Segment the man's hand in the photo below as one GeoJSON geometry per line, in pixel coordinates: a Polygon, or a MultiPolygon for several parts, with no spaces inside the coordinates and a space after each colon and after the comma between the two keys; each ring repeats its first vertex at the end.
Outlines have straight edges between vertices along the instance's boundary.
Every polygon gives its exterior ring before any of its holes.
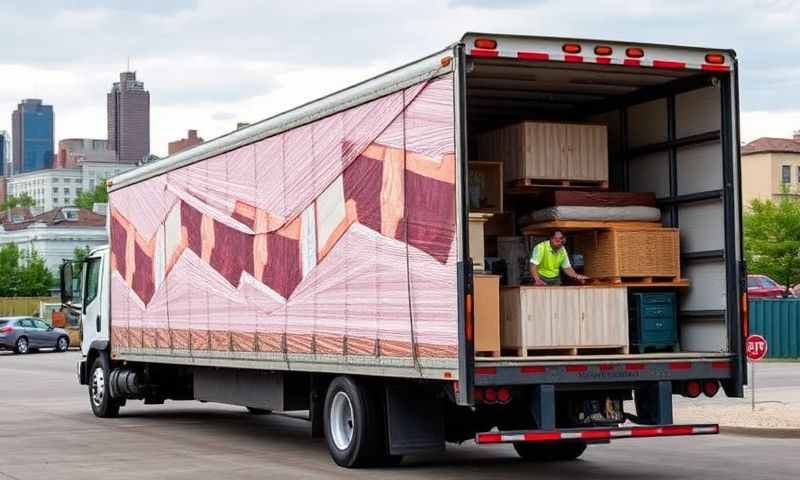
{"type": "Polygon", "coordinates": [[[576,274],[575,279],[582,284],[584,284],[590,277],[580,274],[576,274]]]}
{"type": "Polygon", "coordinates": [[[544,286],[546,285],[544,281],[539,277],[535,277],[534,280],[534,285],[537,286],[544,286]]]}

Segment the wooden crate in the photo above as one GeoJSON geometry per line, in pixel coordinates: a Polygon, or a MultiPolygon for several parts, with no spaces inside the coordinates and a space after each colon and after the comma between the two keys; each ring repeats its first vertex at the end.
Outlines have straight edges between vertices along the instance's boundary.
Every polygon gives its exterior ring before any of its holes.
{"type": "Polygon", "coordinates": [[[469,212],[503,213],[503,164],[500,162],[468,162],[469,179],[468,183],[469,189],[469,212]]]}
{"type": "Polygon", "coordinates": [[[581,353],[628,353],[628,334],[627,289],[623,287],[566,286],[560,287],[523,287],[504,288],[501,292],[501,310],[502,314],[501,333],[502,349],[523,357],[532,355],[557,353],[573,355],[581,353]]]}
{"type": "Polygon", "coordinates": [[[608,182],[608,159],[607,128],[603,125],[531,122],[521,122],[479,135],[477,141],[477,158],[484,160],[502,160],[504,178],[506,182],[530,179],[604,182],[608,182]]]}
{"type": "Polygon", "coordinates": [[[474,282],[474,310],[475,314],[474,323],[474,348],[476,355],[491,356],[500,356],[500,307],[499,303],[500,291],[500,275],[475,274],[473,278],[474,282]]]}
{"type": "Polygon", "coordinates": [[[651,228],[649,229],[619,229],[582,233],[576,236],[573,252],[584,254],[584,273],[593,278],[623,281],[624,279],[649,278],[676,279],[680,277],[680,249],[679,228],[651,228]]]}

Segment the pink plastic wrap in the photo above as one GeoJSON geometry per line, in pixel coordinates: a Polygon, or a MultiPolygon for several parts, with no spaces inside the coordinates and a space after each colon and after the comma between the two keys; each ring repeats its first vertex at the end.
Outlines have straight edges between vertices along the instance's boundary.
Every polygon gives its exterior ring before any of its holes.
{"type": "Polygon", "coordinates": [[[236,359],[263,352],[314,355],[318,361],[345,362],[344,356],[383,357],[454,358],[457,354],[456,205],[452,75],[446,75],[244,147],[111,193],[112,314],[112,341],[117,352],[145,349],[189,351],[200,358],[204,352],[236,352],[236,359]]]}

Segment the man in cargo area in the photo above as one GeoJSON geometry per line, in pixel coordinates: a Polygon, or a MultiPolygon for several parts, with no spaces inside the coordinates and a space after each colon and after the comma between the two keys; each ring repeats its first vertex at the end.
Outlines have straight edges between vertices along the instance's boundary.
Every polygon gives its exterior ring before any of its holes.
{"type": "Polygon", "coordinates": [[[580,283],[584,283],[589,277],[578,273],[572,268],[566,248],[564,247],[565,237],[561,231],[556,230],[551,233],[549,240],[541,242],[534,247],[530,259],[530,271],[535,286],[556,286],[562,284],[561,277],[561,272],[563,269],[564,274],[580,283]]]}

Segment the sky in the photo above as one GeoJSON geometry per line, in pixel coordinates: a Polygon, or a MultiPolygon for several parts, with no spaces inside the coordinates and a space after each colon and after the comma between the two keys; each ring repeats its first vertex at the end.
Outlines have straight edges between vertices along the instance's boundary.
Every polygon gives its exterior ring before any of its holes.
{"type": "Polygon", "coordinates": [[[0,129],[11,130],[11,113],[22,98],[40,98],[54,106],[56,139],[77,137],[106,138],[106,93],[129,62],[151,95],[151,152],[166,155],[167,143],[186,136],[186,129],[197,129],[206,140],[233,130],[238,122],[255,122],[440,49],[458,40],[465,31],[472,31],[610,39],[736,49],[740,62],[741,86],[742,140],[748,141],[761,136],[790,137],[800,126],[800,3],[790,0],[665,1],[579,0],[427,0],[357,1],[157,0],[20,0],[0,0],[0,129]]]}

